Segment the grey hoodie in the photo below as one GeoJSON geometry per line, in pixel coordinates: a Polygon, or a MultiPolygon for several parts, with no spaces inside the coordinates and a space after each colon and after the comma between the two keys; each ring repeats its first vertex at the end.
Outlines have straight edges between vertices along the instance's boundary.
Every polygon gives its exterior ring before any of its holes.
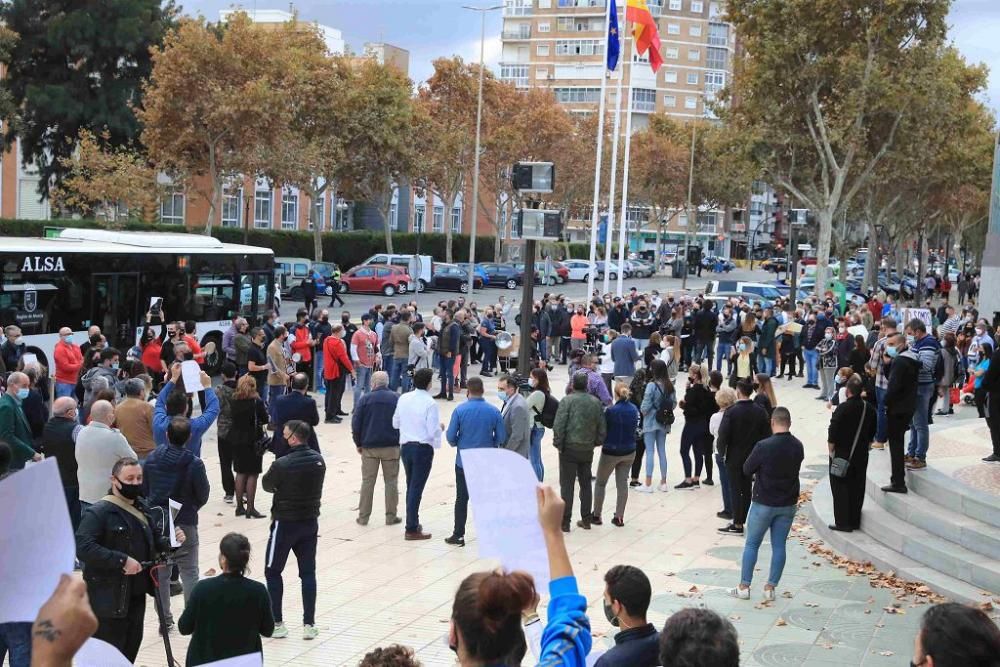
{"type": "Polygon", "coordinates": [[[101,365],[90,369],[82,376],[81,381],[85,391],[84,396],[84,405],[88,406],[92,403],[94,394],[106,388],[112,388],[121,393],[118,385],[117,374],[117,370],[101,365]]]}

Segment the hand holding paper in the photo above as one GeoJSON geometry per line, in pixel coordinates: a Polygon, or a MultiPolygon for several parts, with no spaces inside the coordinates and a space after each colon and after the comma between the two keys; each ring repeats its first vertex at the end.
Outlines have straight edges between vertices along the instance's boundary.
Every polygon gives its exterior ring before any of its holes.
{"type": "Polygon", "coordinates": [[[202,386],[200,365],[195,360],[186,360],[181,363],[181,375],[183,379],[185,388],[188,394],[193,394],[200,390],[202,386]]]}

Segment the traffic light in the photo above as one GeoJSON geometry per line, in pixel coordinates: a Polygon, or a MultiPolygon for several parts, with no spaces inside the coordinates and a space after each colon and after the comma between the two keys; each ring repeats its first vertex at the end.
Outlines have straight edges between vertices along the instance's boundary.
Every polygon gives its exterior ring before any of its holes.
{"type": "Polygon", "coordinates": [[[772,221],[776,229],[784,221],[783,198],[780,193],[775,193],[774,206],[772,213],[772,221]]]}

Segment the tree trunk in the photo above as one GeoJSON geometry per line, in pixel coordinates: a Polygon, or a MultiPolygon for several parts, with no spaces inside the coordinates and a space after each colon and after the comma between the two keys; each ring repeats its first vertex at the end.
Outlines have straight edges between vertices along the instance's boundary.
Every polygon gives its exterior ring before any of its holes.
{"type": "Polygon", "coordinates": [[[383,192],[378,208],[383,221],[383,226],[385,238],[386,251],[389,255],[394,253],[391,223],[388,216],[391,208],[391,200],[394,188],[390,180],[383,192]]]}
{"type": "MultiPolygon", "coordinates": [[[[314,261],[319,262],[323,261],[323,253],[322,232],[323,220],[317,220],[316,214],[317,212],[316,203],[318,198],[323,197],[327,188],[329,181],[325,182],[323,186],[318,185],[317,179],[313,179],[310,185],[309,197],[310,207],[309,218],[313,226],[314,254],[314,261]]],[[[336,215],[335,199],[333,214],[336,215]]],[[[325,216],[325,206],[324,208],[324,218],[325,216]]]]}
{"type": "Polygon", "coordinates": [[[654,256],[653,266],[654,268],[654,273],[658,272],[662,248],[663,224],[661,213],[658,210],[656,217],[656,234],[654,256]]]}
{"type": "Polygon", "coordinates": [[[868,223],[868,254],[866,259],[863,283],[863,290],[875,289],[877,292],[877,273],[880,263],[879,243],[878,232],[874,221],[869,216],[868,223]]]}
{"type": "Polygon", "coordinates": [[[817,257],[815,280],[816,281],[814,290],[817,295],[823,295],[827,279],[833,227],[833,218],[835,211],[827,207],[819,211],[819,224],[816,258],[817,257]]]}
{"type": "Polygon", "coordinates": [[[451,213],[454,209],[455,203],[457,199],[457,189],[453,189],[450,193],[440,193],[446,196],[446,208],[443,215],[443,222],[445,234],[445,263],[453,263],[453,232],[451,222],[451,213]]]}
{"type": "Polygon", "coordinates": [[[205,234],[211,237],[212,225],[213,225],[217,209],[217,201],[221,195],[222,185],[222,176],[216,162],[215,145],[209,145],[209,172],[211,175],[211,194],[209,200],[209,205],[205,225],[205,234]]]}

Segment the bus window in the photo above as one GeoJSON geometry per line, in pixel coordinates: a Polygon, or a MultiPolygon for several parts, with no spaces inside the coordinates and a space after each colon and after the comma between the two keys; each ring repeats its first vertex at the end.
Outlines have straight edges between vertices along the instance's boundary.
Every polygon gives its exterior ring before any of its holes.
{"type": "Polygon", "coordinates": [[[197,282],[194,287],[193,302],[190,314],[192,319],[199,321],[223,321],[231,318],[235,302],[235,287],[232,275],[224,274],[202,274],[197,277],[197,282]]]}

